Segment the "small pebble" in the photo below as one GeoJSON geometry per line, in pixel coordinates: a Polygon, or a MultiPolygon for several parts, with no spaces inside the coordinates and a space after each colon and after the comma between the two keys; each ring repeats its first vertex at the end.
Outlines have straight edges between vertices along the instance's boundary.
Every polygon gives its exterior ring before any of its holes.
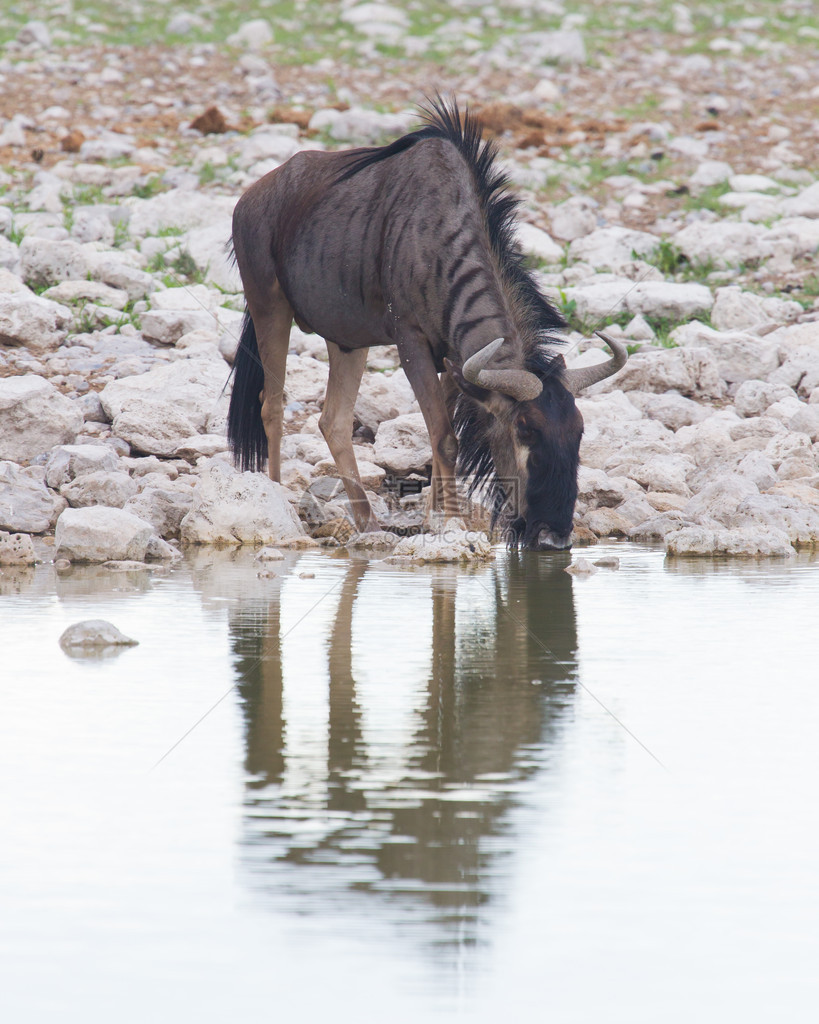
{"type": "Polygon", "coordinates": [[[263,547],[255,556],[256,560],[263,561],[272,561],[283,560],[285,556],[279,549],[267,546],[269,547],[263,547]]]}
{"type": "Polygon", "coordinates": [[[620,559],[614,556],[606,556],[594,561],[594,566],[615,570],[619,569],[620,565],[620,559]]]}
{"type": "Polygon", "coordinates": [[[598,570],[591,562],[583,558],[579,558],[563,571],[573,575],[590,575],[596,573],[598,570]]]}
{"type": "Polygon", "coordinates": [[[59,643],[64,649],[85,648],[96,648],[116,646],[136,646],[139,642],[124,635],[114,626],[105,620],[84,620],[69,626],[60,637],[59,643]]]}
{"type": "Polygon", "coordinates": [[[299,579],[311,579],[315,578],[315,573],[311,572],[303,572],[299,574],[299,579]]]}

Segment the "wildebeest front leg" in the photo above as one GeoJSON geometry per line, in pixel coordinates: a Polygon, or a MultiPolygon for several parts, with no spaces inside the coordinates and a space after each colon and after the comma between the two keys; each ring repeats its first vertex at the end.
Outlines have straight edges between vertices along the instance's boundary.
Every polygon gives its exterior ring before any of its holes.
{"type": "Polygon", "coordinates": [[[380,526],[374,516],[361,481],[353,450],[352,437],[354,421],[354,407],[367,357],[367,348],[344,351],[328,340],[329,374],[323,409],[319,422],[319,426],[334,459],[350,502],[356,526],[360,532],[379,530],[380,526]]]}
{"type": "Polygon", "coordinates": [[[444,394],[428,344],[420,343],[417,336],[405,341],[397,340],[397,346],[403,367],[421,408],[430,438],[433,456],[432,505],[439,508],[442,504],[446,518],[456,517],[460,515],[455,478],[455,469],[457,458],[457,440],[454,433],[444,394]]]}

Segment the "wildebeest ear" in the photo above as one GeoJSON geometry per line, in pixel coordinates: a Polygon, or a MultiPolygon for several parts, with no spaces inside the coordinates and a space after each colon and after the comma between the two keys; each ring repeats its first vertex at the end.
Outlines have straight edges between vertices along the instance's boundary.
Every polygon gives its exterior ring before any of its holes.
{"type": "Polygon", "coordinates": [[[463,393],[485,404],[488,403],[493,393],[489,390],[485,389],[466,380],[463,375],[461,368],[449,360],[448,358],[444,357],[444,365],[446,370],[463,393]]]}

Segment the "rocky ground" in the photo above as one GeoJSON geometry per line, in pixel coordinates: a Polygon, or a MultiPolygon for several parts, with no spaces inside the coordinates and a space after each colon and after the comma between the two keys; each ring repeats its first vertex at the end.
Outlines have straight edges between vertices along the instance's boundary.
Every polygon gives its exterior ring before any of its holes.
{"type": "MultiPolygon", "coordinates": [[[[633,355],[620,375],[579,401],[586,423],[576,523],[577,540],[614,536],[663,541],[671,554],[789,555],[819,539],[819,121],[819,66],[814,3],[796,0],[695,4],[612,2],[330,4],[311,1],[236,5],[177,4],[170,19],[158,3],[118,4],[115,10],[79,2],[15,6],[0,34],[0,564],[46,556],[69,560],[171,558],[182,543],[344,543],[346,503],[317,423],[328,369],[322,341],[293,329],[288,367],[283,484],[233,470],[226,452],[224,421],[243,302],[237,274],[224,257],[232,207],[245,187],[299,150],[383,141],[415,125],[415,106],[433,91],[455,95],[481,114],[524,201],[520,239],[546,291],[571,321],[568,352],[581,363],[599,359],[598,326],[627,340],[633,355]]],[[[388,524],[412,530],[422,519],[430,452],[420,415],[393,349],[373,350],[356,412],[358,457],[376,511],[388,524]]]]}

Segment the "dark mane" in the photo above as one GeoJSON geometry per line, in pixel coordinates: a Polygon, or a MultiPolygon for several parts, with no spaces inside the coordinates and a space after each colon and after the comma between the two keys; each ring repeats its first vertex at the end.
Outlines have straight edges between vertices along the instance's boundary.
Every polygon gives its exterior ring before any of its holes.
{"type": "Polygon", "coordinates": [[[491,248],[509,296],[513,301],[522,338],[530,356],[535,356],[543,342],[560,343],[554,332],[565,327],[564,319],[541,294],[532,276],[524,265],[525,257],[515,238],[515,222],[521,200],[509,192],[510,178],[497,166],[498,148],[494,142],[483,140],[481,122],[466,109],[462,117],[455,98],[448,103],[438,96],[420,111],[425,127],[399,138],[388,146],[358,150],[336,182],[347,180],[365,168],[393,157],[426,139],[442,139],[448,141],[459,151],[472,173],[491,248]]]}

